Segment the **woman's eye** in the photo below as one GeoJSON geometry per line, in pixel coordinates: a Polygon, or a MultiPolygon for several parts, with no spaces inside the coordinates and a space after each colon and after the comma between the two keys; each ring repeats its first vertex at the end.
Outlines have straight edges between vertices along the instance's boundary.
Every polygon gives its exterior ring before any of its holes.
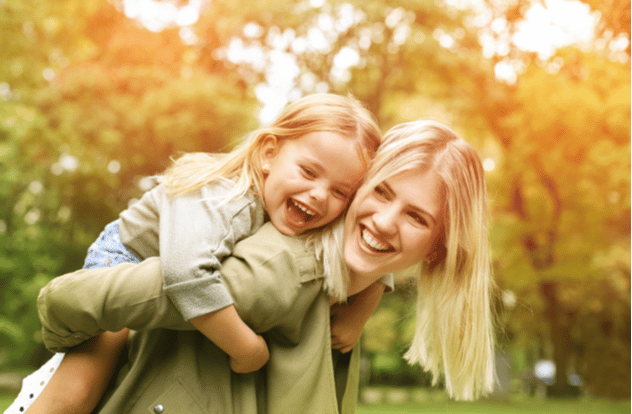
{"type": "Polygon", "coordinates": [[[427,226],[427,222],[424,218],[424,217],[417,213],[412,212],[408,214],[415,222],[424,226],[427,226]]]}
{"type": "Polygon", "coordinates": [[[388,194],[385,189],[381,186],[376,186],[378,187],[375,187],[374,191],[378,197],[382,199],[386,199],[388,198],[388,194]]]}

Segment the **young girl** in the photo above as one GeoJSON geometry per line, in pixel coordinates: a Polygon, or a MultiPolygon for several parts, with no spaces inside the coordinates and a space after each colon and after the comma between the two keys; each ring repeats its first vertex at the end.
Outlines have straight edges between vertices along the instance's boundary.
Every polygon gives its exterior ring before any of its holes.
{"type": "MultiPolygon", "coordinates": [[[[121,263],[138,263],[143,259],[160,254],[165,291],[182,316],[229,355],[232,370],[244,373],[259,369],[269,359],[268,349],[262,337],[256,334],[241,320],[232,304],[232,298],[221,281],[219,273],[221,261],[230,254],[236,242],[252,234],[268,219],[282,234],[293,236],[324,226],[339,216],[347,206],[380,142],[381,136],[373,117],[355,99],[331,94],[314,94],[290,104],[273,124],[253,132],[244,143],[228,154],[189,154],[179,159],[160,179],[160,184],[121,214],[118,220],[109,224],[89,250],[84,268],[89,269],[115,265],[121,263]]],[[[29,402],[38,396],[29,392],[29,402]]],[[[19,406],[27,407],[28,400],[19,406]]]]}

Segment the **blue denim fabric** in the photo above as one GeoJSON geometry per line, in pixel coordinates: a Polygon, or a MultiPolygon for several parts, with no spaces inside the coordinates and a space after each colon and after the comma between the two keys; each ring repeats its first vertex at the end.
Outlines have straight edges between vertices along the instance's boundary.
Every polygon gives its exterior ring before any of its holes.
{"type": "Polygon", "coordinates": [[[89,247],[83,268],[86,269],[108,267],[112,267],[122,263],[140,263],[141,261],[133,252],[122,244],[119,232],[118,219],[108,224],[93,244],[89,247]]]}

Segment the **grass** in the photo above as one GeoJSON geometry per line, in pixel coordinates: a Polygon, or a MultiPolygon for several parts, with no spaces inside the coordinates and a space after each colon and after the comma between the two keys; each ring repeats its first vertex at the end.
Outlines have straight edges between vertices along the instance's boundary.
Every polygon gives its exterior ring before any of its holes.
{"type": "Polygon", "coordinates": [[[17,393],[15,394],[0,394],[0,412],[4,412],[11,404],[17,395],[17,393]]]}
{"type": "Polygon", "coordinates": [[[458,402],[448,399],[444,391],[432,389],[414,388],[366,387],[361,390],[361,394],[363,403],[359,404],[355,414],[369,414],[373,413],[392,414],[418,413],[429,414],[534,414],[544,413],[567,414],[627,414],[631,412],[630,400],[616,401],[586,397],[563,399],[558,399],[539,397],[528,397],[524,395],[512,395],[502,399],[485,399],[474,402],[458,402]]]}
{"type": "MultiPolygon", "coordinates": [[[[437,414],[534,414],[544,413],[567,414],[629,414],[631,406],[629,400],[623,401],[613,401],[588,398],[584,397],[576,399],[561,399],[513,398],[509,401],[496,401],[486,400],[467,403],[444,400],[437,401],[441,397],[433,397],[426,401],[395,403],[389,403],[363,404],[359,405],[356,414],[404,414],[408,413],[437,414]]],[[[13,401],[16,395],[12,394],[0,394],[0,412],[4,412],[13,401]]]]}
{"type": "Polygon", "coordinates": [[[567,414],[630,414],[630,401],[615,402],[615,401],[587,399],[561,400],[546,399],[548,400],[527,399],[523,401],[481,401],[466,403],[461,403],[450,401],[438,402],[391,404],[382,404],[360,405],[355,414],[370,414],[374,413],[389,414],[421,413],[426,414],[537,414],[544,413],[567,414]]]}

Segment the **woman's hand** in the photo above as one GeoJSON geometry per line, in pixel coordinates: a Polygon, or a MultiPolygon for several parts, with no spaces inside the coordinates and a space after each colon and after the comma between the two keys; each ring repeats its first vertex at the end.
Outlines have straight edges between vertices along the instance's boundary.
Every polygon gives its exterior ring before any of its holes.
{"type": "Polygon", "coordinates": [[[332,349],[336,349],[343,353],[350,352],[360,339],[365,323],[378,305],[384,291],[385,285],[381,281],[377,281],[355,295],[351,296],[347,304],[333,304],[331,307],[331,331],[332,349]]]}
{"type": "Polygon", "coordinates": [[[344,304],[334,304],[331,308],[331,331],[332,349],[336,349],[343,353],[350,352],[360,339],[365,321],[352,311],[350,305],[344,304]]]}
{"type": "Polygon", "coordinates": [[[256,341],[249,346],[253,348],[249,352],[245,352],[243,356],[239,357],[230,357],[230,366],[233,371],[237,373],[249,373],[258,370],[266,364],[269,359],[269,351],[265,341],[261,335],[256,335],[256,341]]]}

